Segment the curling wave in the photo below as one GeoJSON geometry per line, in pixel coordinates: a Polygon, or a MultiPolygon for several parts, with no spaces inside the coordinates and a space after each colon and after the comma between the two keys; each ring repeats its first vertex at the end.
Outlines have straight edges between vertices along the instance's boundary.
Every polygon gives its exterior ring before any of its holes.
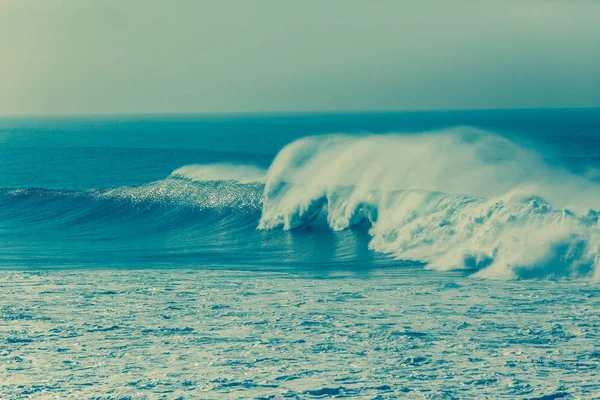
{"type": "Polygon", "coordinates": [[[551,278],[599,278],[600,234],[597,211],[600,186],[589,174],[577,174],[559,166],[546,164],[539,153],[491,133],[465,127],[439,132],[396,135],[335,135],[308,137],[296,141],[283,148],[266,171],[253,165],[225,164],[192,165],[179,168],[167,178],[141,186],[75,191],[35,189],[0,189],[0,233],[10,233],[10,240],[0,246],[0,264],[69,263],[69,259],[106,264],[121,260],[129,266],[133,260],[148,263],[182,261],[192,264],[255,266],[268,265],[352,265],[371,266],[397,264],[419,266],[437,270],[461,270],[474,276],[506,279],[551,278]],[[60,249],[52,251],[60,241],[60,249]]]}

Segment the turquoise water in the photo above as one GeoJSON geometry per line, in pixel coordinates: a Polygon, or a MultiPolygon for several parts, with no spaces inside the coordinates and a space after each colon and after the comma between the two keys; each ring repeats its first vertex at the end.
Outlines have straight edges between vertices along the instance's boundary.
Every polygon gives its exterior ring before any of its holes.
{"type": "Polygon", "coordinates": [[[5,118],[0,120],[0,267],[3,271],[0,311],[0,396],[217,398],[222,396],[256,398],[358,397],[371,398],[594,398],[600,396],[598,380],[598,291],[600,239],[597,210],[600,191],[600,109],[245,116],[132,116],[60,118],[5,118]]]}

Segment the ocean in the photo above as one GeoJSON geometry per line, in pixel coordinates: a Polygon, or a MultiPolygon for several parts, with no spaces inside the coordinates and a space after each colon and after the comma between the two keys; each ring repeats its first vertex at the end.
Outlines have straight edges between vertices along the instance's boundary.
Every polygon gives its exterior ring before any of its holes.
{"type": "Polygon", "coordinates": [[[0,398],[412,398],[435,399],[490,398],[600,398],[600,302],[598,298],[600,243],[600,109],[549,109],[325,114],[112,116],[80,117],[2,117],[0,123],[0,398]]]}

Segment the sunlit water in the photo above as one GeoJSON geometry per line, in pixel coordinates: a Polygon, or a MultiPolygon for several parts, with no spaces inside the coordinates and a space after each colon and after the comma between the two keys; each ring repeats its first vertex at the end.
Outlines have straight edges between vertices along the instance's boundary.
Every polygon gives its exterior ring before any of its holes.
{"type": "Polygon", "coordinates": [[[378,271],[366,274],[341,273],[321,274],[254,273],[227,271],[170,270],[106,271],[7,272],[2,277],[0,348],[3,366],[0,376],[2,398],[16,395],[93,397],[104,396],[211,398],[227,396],[239,398],[328,398],[332,396],[375,398],[463,398],[467,397],[512,398],[597,398],[600,394],[598,371],[600,359],[600,301],[596,284],[576,283],[489,281],[408,271],[378,271]]]}

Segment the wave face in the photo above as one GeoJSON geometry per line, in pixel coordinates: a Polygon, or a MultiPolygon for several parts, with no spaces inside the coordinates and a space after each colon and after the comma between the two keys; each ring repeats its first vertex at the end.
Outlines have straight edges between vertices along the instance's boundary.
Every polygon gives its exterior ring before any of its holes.
{"type": "Polygon", "coordinates": [[[230,165],[219,171],[220,165],[195,166],[176,170],[165,179],[141,186],[74,191],[38,189],[0,189],[0,234],[10,233],[9,239],[0,242],[0,265],[7,267],[47,267],[51,268],[91,266],[144,267],[150,266],[185,267],[204,266],[220,268],[230,267],[247,269],[312,267],[319,268],[323,266],[344,268],[360,262],[371,267],[390,263],[386,258],[368,249],[369,236],[365,230],[346,231],[341,234],[334,234],[323,224],[315,224],[290,232],[256,230],[263,207],[264,183],[248,181],[247,171],[256,171],[251,167],[237,166],[236,173],[243,181],[231,180],[202,180],[198,172],[208,170],[217,175],[231,176],[230,165]]]}
{"type": "MultiPolygon", "coordinates": [[[[170,168],[170,176],[148,183],[96,189],[75,188],[71,190],[34,188],[0,189],[0,265],[8,267],[107,266],[231,266],[243,268],[374,268],[394,266],[460,271],[472,276],[503,279],[558,278],[600,279],[598,260],[600,240],[598,225],[599,174],[592,168],[566,168],[562,162],[548,162],[547,154],[496,134],[466,126],[453,129],[405,134],[341,134],[304,137],[289,142],[269,162],[222,161],[224,151],[203,153],[221,161],[170,168]]],[[[195,157],[186,149],[165,152],[122,149],[118,153],[125,160],[138,152],[147,156],[149,161],[178,156],[195,157]]],[[[139,168],[136,180],[155,173],[139,168]]],[[[99,153],[98,162],[104,163],[105,148],[99,153]]],[[[251,148],[250,142],[235,145],[251,148]]],[[[38,173],[48,175],[40,165],[38,173]]]]}

